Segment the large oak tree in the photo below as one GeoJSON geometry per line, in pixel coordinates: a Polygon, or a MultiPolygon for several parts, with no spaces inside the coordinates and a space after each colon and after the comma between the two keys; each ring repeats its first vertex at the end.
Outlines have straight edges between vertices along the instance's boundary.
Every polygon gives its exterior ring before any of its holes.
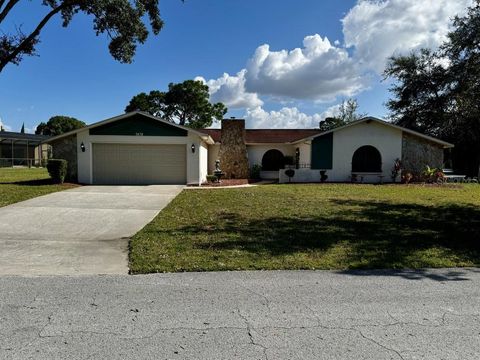
{"type": "Polygon", "coordinates": [[[468,10],[465,16],[453,18],[453,30],[449,33],[447,41],[435,52],[424,49],[417,53],[391,58],[385,71],[385,77],[395,79],[391,89],[393,97],[387,103],[392,118],[397,124],[440,137],[455,144],[453,151],[453,164],[457,171],[472,176],[479,175],[480,157],[480,0],[476,0],[468,10]]]}
{"type": "MultiPolygon", "coordinates": [[[[130,63],[135,53],[137,45],[145,42],[149,34],[147,27],[144,23],[145,17],[148,17],[152,31],[156,36],[163,27],[163,22],[160,16],[158,0],[42,0],[41,2],[47,9],[43,17],[36,24],[32,24],[31,31],[26,33],[19,27],[10,33],[3,30],[0,34],[0,73],[8,63],[19,64],[24,56],[36,55],[36,46],[40,40],[40,33],[47,23],[55,16],[61,16],[64,28],[68,26],[75,15],[82,13],[93,17],[93,29],[97,35],[105,34],[110,38],[109,50],[113,58],[123,63],[130,63]]],[[[0,27],[18,4],[21,0],[0,0],[0,27]]]]}
{"type": "Polygon", "coordinates": [[[175,123],[193,128],[203,128],[211,126],[214,120],[221,120],[228,110],[223,103],[218,103],[212,104],[209,100],[209,87],[201,81],[187,80],[181,83],[170,83],[167,92],[155,90],[145,93],[138,94],[131,99],[124,111],[129,112],[139,110],[175,123]]]}
{"type": "Polygon", "coordinates": [[[60,135],[67,132],[81,128],[87,126],[84,122],[75,118],[66,116],[53,116],[46,122],[41,122],[37,127],[35,133],[43,135],[55,136],[60,135]]]}

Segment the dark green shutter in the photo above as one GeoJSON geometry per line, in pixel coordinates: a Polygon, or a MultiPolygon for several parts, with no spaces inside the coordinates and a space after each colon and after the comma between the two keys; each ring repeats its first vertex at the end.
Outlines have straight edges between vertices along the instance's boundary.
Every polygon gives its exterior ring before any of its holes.
{"type": "Polygon", "coordinates": [[[311,169],[332,169],[333,165],[333,132],[325,135],[314,138],[312,142],[311,151],[312,151],[311,158],[312,159],[311,164],[311,169]]]}

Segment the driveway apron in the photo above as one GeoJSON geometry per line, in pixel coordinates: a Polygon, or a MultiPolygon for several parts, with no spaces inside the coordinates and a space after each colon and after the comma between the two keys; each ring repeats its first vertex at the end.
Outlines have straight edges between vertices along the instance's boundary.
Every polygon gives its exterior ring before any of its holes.
{"type": "Polygon", "coordinates": [[[175,185],[151,185],[149,186],[86,186],[51,194],[0,208],[0,275],[65,275],[106,274],[128,274],[128,239],[145,226],[177,195],[182,191],[183,186],[175,185]]]}

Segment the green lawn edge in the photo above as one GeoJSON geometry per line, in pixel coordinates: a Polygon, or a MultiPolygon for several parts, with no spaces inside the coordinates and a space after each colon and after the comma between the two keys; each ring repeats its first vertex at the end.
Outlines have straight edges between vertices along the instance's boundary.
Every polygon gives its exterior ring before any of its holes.
{"type": "Polygon", "coordinates": [[[185,190],[178,196],[149,224],[131,239],[129,247],[129,265],[132,274],[163,272],[244,270],[293,270],[406,269],[457,267],[476,267],[480,265],[479,239],[480,231],[480,186],[472,184],[449,186],[407,185],[360,185],[344,184],[288,185],[266,185],[248,188],[232,189],[185,190]]]}
{"type": "Polygon", "coordinates": [[[53,184],[45,168],[0,168],[0,207],[2,207],[23,201],[40,196],[77,187],[78,185],[69,183],[59,184],[53,184]]]}

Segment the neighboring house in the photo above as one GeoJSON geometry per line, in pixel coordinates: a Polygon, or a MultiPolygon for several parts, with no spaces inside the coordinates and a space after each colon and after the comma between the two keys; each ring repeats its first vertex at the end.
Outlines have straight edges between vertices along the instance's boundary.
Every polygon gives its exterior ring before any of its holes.
{"type": "Polygon", "coordinates": [[[352,180],[352,175],[359,180],[367,182],[391,181],[390,175],[395,159],[401,159],[406,170],[419,173],[426,165],[442,167],[444,149],[453,147],[452,144],[370,117],[327,132],[316,129],[299,129],[295,130],[279,129],[252,130],[246,129],[244,120],[236,119],[222,120],[222,129],[190,129],[141,112],[133,112],[102,121],[88,126],[47,140],[53,147],[53,157],[66,159],[69,163],[69,179],[88,184],[198,184],[206,181],[206,176],[215,170],[215,160],[220,159],[220,168],[228,178],[248,178],[251,167],[258,164],[262,167],[261,177],[287,182],[284,168],[287,155],[295,171],[293,182],[320,182],[320,170],[325,170],[329,181],[343,182],[352,180]]]}
{"type": "Polygon", "coordinates": [[[42,160],[46,160],[48,158],[49,146],[45,144],[41,144],[48,138],[47,136],[14,132],[0,131],[0,167],[23,166],[42,166],[42,160]]]}

